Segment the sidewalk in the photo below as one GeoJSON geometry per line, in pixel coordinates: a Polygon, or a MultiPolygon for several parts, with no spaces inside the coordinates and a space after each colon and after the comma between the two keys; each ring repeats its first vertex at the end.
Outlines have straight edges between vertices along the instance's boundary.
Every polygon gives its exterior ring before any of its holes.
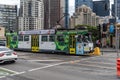
{"type": "Polygon", "coordinates": [[[101,52],[116,52],[116,49],[114,48],[100,48],[101,52]]]}

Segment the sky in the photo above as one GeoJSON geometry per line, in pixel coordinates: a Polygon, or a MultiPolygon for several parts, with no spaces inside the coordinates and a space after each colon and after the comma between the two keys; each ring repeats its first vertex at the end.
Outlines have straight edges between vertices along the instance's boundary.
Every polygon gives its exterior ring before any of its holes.
{"type": "MultiPolygon", "coordinates": [[[[4,4],[15,5],[19,5],[20,0],[0,0],[0,4],[4,4]]],[[[70,16],[74,11],[74,1],[76,0],[69,0],[69,5],[70,11],[69,9],[70,16]]],[[[113,2],[113,0],[109,0],[112,2],[113,2]]],[[[97,0],[92,0],[95,1],[99,1],[97,0]]]]}

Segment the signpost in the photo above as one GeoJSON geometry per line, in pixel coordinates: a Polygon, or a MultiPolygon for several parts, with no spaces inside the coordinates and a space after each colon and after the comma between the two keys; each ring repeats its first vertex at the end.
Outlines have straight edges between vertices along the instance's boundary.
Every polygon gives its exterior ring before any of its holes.
{"type": "Polygon", "coordinates": [[[119,50],[120,44],[119,46],[120,34],[120,27],[119,29],[120,25],[120,24],[117,24],[116,27],[116,45],[117,57],[117,67],[116,65],[117,69],[117,77],[120,77],[120,63],[119,50]]]}

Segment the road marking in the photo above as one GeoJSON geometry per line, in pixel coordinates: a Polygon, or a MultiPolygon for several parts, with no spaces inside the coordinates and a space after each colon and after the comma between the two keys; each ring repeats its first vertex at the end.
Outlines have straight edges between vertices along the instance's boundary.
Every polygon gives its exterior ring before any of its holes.
{"type": "Polygon", "coordinates": [[[16,73],[14,74],[18,73],[18,72],[8,69],[1,67],[0,68],[1,69],[12,73],[16,73]]]}
{"type": "Polygon", "coordinates": [[[54,61],[52,62],[57,61],[64,61],[62,60],[58,60],[54,59],[56,60],[26,60],[29,61],[38,61],[42,62],[46,61],[50,62],[54,61]]]}
{"type": "Polygon", "coordinates": [[[112,63],[100,62],[88,61],[84,61],[84,62],[96,64],[102,64],[111,65],[112,63]]]}
{"type": "MultiPolygon", "coordinates": [[[[23,71],[23,72],[16,72],[8,69],[6,69],[7,70],[14,72],[15,74],[12,74],[9,76],[20,75],[20,74],[23,74],[28,72],[37,71],[37,70],[46,69],[46,68],[54,67],[54,66],[58,66],[58,65],[67,64],[67,63],[77,63],[81,61],[85,61],[85,60],[93,59],[94,57],[85,58],[80,60],[68,61],[67,62],[61,62],[61,63],[53,64],[53,65],[48,65],[43,67],[38,67],[38,68],[30,69],[31,70],[23,71]]],[[[79,64],[84,66],[88,66],[88,67],[98,67],[98,68],[103,68],[103,69],[114,69],[114,68],[110,68],[111,67],[97,66],[97,65],[79,64]]],[[[39,60],[39,61],[50,61],[50,60],[39,60]]],[[[96,56],[96,58],[101,56],[96,56]]],[[[54,60],[51,60],[51,61],[54,61],[54,60]]],[[[5,77],[4,75],[3,77],[5,77]]],[[[2,76],[0,78],[2,77],[2,76]]],[[[31,60],[32,61],[32,60],[31,60]]],[[[34,61],[34,60],[33,60],[34,61]]],[[[5,68],[4,68],[5,69],[5,68]]]]}
{"type": "Polygon", "coordinates": [[[0,78],[5,78],[7,76],[1,76],[0,78]]]}
{"type": "Polygon", "coordinates": [[[82,63],[78,65],[82,66],[80,65],[88,67],[94,67],[104,69],[110,69],[115,70],[117,68],[113,67],[109,67],[97,65],[91,64],[93,65],[87,64],[82,63]]]}
{"type": "Polygon", "coordinates": [[[59,63],[51,65],[46,66],[33,69],[27,71],[29,71],[30,72],[39,70],[52,67],[57,66],[63,64],[70,63],[68,62],[63,62],[59,63]]]}
{"type": "Polygon", "coordinates": [[[0,78],[5,78],[6,76],[18,74],[18,72],[8,69],[1,67],[0,66],[0,70],[4,72],[2,73],[1,71],[2,75],[1,74],[0,78]]]}

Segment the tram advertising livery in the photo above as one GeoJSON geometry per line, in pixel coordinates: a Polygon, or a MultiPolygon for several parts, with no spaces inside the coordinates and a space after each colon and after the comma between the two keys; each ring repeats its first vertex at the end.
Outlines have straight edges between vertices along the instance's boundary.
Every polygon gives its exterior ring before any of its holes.
{"type": "Polygon", "coordinates": [[[7,36],[7,45],[8,47],[13,49],[16,50],[28,51],[37,52],[53,52],[51,53],[58,52],[63,52],[67,54],[82,55],[93,53],[94,49],[93,43],[91,38],[91,34],[86,30],[72,29],[61,29],[57,30],[53,29],[48,29],[50,30],[39,30],[23,31],[19,31],[18,35],[15,33],[7,33],[6,38],[7,36]]]}

